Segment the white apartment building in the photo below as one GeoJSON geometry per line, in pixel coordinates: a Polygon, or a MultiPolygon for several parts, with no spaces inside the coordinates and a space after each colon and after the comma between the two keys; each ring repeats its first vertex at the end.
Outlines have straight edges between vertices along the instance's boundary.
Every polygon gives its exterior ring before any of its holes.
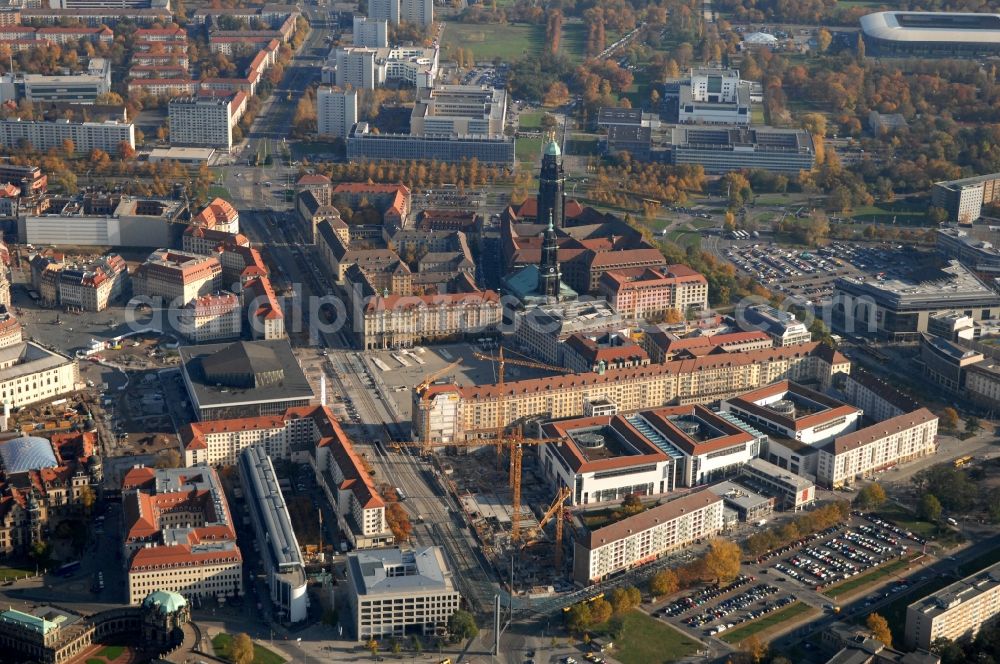
{"type": "Polygon", "coordinates": [[[872,477],[877,473],[900,463],[923,457],[935,453],[937,449],[936,437],[939,419],[925,408],[921,409],[886,420],[849,434],[840,436],[820,448],[818,456],[817,483],[824,487],[833,488],[854,484],[857,480],[872,477]]]}
{"type": "Polygon", "coordinates": [[[201,296],[186,304],[179,312],[177,326],[178,332],[192,343],[202,343],[212,341],[239,338],[242,327],[242,309],[239,297],[232,293],[221,292],[201,296]]]}
{"type": "Polygon", "coordinates": [[[388,21],[369,18],[362,16],[355,15],[353,18],[353,45],[361,47],[383,48],[388,46],[388,21]]]}
{"type": "Polygon", "coordinates": [[[65,119],[50,121],[25,121],[18,119],[0,120],[0,147],[9,148],[18,148],[26,143],[37,151],[46,151],[53,148],[61,149],[67,139],[72,141],[78,154],[86,154],[95,149],[99,149],[111,155],[119,155],[122,145],[126,145],[134,151],[135,145],[134,124],[111,120],[100,122],[75,122],[65,119]]]}
{"type": "Polygon", "coordinates": [[[932,186],[932,205],[943,208],[947,211],[950,221],[957,222],[964,225],[970,225],[981,217],[982,207],[992,203],[1000,197],[1000,172],[986,175],[966,178],[957,180],[937,182],[932,186]]]}
{"type": "Polygon", "coordinates": [[[403,46],[376,48],[354,46],[338,48],[330,60],[336,67],[336,85],[341,88],[372,89],[383,85],[388,81],[404,82],[413,85],[419,89],[425,89],[433,86],[438,73],[439,47],[403,46]]]}
{"type": "Polygon", "coordinates": [[[1000,562],[950,585],[909,605],[906,612],[905,641],[906,648],[928,650],[933,642],[940,638],[956,641],[961,638],[974,638],[983,624],[1000,614],[1000,562]]]}
{"type": "Polygon", "coordinates": [[[434,635],[446,628],[450,617],[461,605],[461,594],[457,589],[440,547],[434,546],[418,550],[402,550],[398,548],[377,549],[349,554],[347,560],[347,578],[348,598],[355,636],[358,641],[388,637],[404,638],[409,634],[418,632],[424,635],[434,635]]]}
{"type": "Polygon", "coordinates": [[[401,22],[414,23],[419,25],[428,26],[432,24],[434,19],[433,0],[370,0],[369,5],[368,18],[378,20],[384,20],[396,25],[401,22]]]}
{"type": "Polygon", "coordinates": [[[232,139],[232,131],[234,123],[234,114],[231,106],[234,96],[196,96],[171,99],[168,108],[168,116],[170,132],[170,141],[172,145],[190,146],[207,146],[231,151],[233,146],[232,139]]]}
{"type": "Polygon", "coordinates": [[[319,87],[317,94],[317,116],[318,134],[322,136],[346,137],[352,128],[358,121],[357,99],[358,91],[326,87],[319,87]]]}
{"type": "Polygon", "coordinates": [[[708,490],[700,490],[589,532],[574,541],[573,577],[576,582],[588,585],[602,580],[615,573],[626,570],[687,546],[700,539],[713,537],[723,529],[723,498],[708,490]]]}
{"type": "Polygon", "coordinates": [[[29,342],[21,342],[0,349],[0,402],[13,408],[51,399],[76,389],[79,382],[79,372],[76,360],[29,342]]]}

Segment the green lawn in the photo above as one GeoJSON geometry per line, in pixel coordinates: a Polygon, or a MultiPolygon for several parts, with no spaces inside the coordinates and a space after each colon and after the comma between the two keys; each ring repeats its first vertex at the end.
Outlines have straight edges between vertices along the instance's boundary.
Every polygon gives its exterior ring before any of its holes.
{"type": "Polygon", "coordinates": [[[515,154],[517,161],[522,161],[534,163],[540,161],[541,152],[544,138],[530,137],[528,138],[517,138],[515,145],[515,154]]]}
{"type": "Polygon", "coordinates": [[[904,569],[908,566],[912,558],[908,557],[881,566],[869,572],[848,579],[835,586],[823,590],[821,593],[832,598],[837,598],[875,584],[904,569]]]}
{"type": "Polygon", "coordinates": [[[542,119],[545,114],[545,111],[534,111],[519,114],[518,127],[524,130],[540,130],[542,126],[542,119]]]}
{"type": "Polygon", "coordinates": [[[634,610],[624,616],[619,630],[616,618],[592,630],[592,635],[597,636],[612,634],[615,645],[612,655],[616,661],[626,664],[664,664],[683,659],[696,651],[700,644],[667,624],[657,620],[638,610],[634,610]]]}
{"type": "Polygon", "coordinates": [[[108,645],[96,654],[99,657],[103,657],[109,661],[116,660],[124,651],[124,647],[119,645],[108,645]]]}
{"type": "Polygon", "coordinates": [[[763,106],[760,104],[755,104],[751,106],[751,125],[761,125],[766,124],[763,106]]]}
{"type": "Polygon", "coordinates": [[[85,664],[106,664],[105,660],[94,658],[88,658],[85,662],[85,664]]]}
{"type": "Polygon", "coordinates": [[[816,610],[801,602],[796,602],[750,623],[729,631],[724,632],[719,638],[728,643],[737,644],[751,636],[772,628],[782,623],[816,610]]]}
{"type": "Polygon", "coordinates": [[[221,198],[232,203],[234,200],[231,194],[227,188],[222,186],[214,185],[209,188],[208,195],[210,199],[221,198]]]}
{"type": "MultiPolygon", "coordinates": [[[[283,664],[285,660],[272,651],[254,643],[254,657],[253,664],[283,664]]],[[[215,655],[224,659],[229,659],[228,653],[233,637],[229,634],[221,633],[212,638],[212,644],[215,655]]]]}
{"type": "Polygon", "coordinates": [[[891,502],[887,502],[878,508],[877,513],[879,517],[892,522],[904,530],[908,530],[926,539],[933,539],[937,534],[937,526],[933,523],[919,519],[916,515],[896,503],[891,502]]]}
{"type": "Polygon", "coordinates": [[[696,248],[700,247],[701,241],[701,236],[697,231],[680,229],[679,231],[675,229],[668,232],[664,239],[668,241],[685,247],[692,246],[696,248]]]}
{"type": "Polygon", "coordinates": [[[472,51],[475,62],[488,61],[497,58],[510,62],[520,59],[524,55],[540,55],[544,46],[544,25],[511,24],[507,25],[485,25],[448,23],[444,31],[442,47],[452,58],[459,47],[472,51]]]}
{"type": "Polygon", "coordinates": [[[909,207],[897,204],[883,204],[870,206],[861,206],[854,208],[849,216],[858,222],[870,222],[893,223],[894,218],[897,225],[923,225],[927,223],[925,210],[921,208],[909,207]]]}
{"type": "Polygon", "coordinates": [[[562,30],[562,34],[560,44],[560,53],[565,55],[572,61],[579,62],[585,59],[588,30],[587,26],[582,23],[564,23],[562,30]]]}
{"type": "Polygon", "coordinates": [[[7,566],[0,567],[0,582],[11,580],[21,579],[28,575],[33,575],[35,572],[35,568],[7,566]]]}

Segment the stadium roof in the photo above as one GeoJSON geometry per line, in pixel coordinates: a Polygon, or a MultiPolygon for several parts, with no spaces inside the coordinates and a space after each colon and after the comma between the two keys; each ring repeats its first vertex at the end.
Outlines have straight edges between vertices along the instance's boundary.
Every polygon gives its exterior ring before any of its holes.
{"type": "Polygon", "coordinates": [[[1000,15],[987,13],[929,12],[908,12],[886,11],[866,15],[860,18],[861,28],[865,35],[882,40],[902,42],[935,42],[1000,43],[1000,15]]]}

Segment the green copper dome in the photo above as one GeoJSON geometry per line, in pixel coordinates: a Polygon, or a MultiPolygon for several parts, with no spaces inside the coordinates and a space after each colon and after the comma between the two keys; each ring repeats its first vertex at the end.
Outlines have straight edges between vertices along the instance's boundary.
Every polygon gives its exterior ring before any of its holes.
{"type": "Polygon", "coordinates": [[[143,606],[147,607],[151,606],[159,608],[167,614],[171,614],[183,608],[187,605],[187,600],[181,595],[177,593],[168,591],[158,590],[149,594],[143,601],[143,606]]]}
{"type": "Polygon", "coordinates": [[[545,149],[544,154],[548,156],[561,156],[561,150],[558,144],[555,140],[551,140],[546,146],[545,149]]]}

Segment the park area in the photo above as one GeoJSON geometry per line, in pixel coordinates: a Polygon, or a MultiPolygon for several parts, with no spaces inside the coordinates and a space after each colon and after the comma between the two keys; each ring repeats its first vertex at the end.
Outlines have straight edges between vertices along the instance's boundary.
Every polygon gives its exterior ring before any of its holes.
{"type": "Polygon", "coordinates": [[[492,61],[495,57],[510,63],[526,55],[539,55],[543,48],[545,30],[543,25],[514,24],[492,25],[449,23],[445,27],[442,43],[443,50],[452,56],[460,48],[471,51],[476,62],[492,61]]]}
{"type": "Polygon", "coordinates": [[[593,637],[611,635],[615,645],[612,657],[623,664],[658,664],[677,661],[688,657],[698,649],[699,643],[661,621],[657,620],[638,610],[632,610],[620,618],[614,618],[603,625],[596,626],[591,630],[593,637]]]}
{"type": "MultiPolygon", "coordinates": [[[[231,654],[234,638],[232,635],[225,633],[218,633],[211,641],[216,656],[229,661],[235,661],[231,654]]],[[[285,660],[272,651],[258,644],[254,643],[254,658],[251,664],[284,664],[285,660]]]]}

